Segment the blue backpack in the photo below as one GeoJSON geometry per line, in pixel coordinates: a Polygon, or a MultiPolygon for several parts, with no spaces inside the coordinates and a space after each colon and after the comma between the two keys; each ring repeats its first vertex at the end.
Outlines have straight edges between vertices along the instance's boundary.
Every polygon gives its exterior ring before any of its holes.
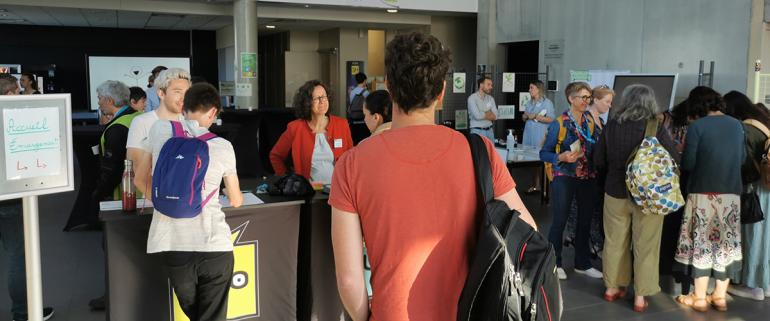
{"type": "Polygon", "coordinates": [[[213,191],[202,201],[201,192],[205,186],[205,175],[207,171],[209,162],[209,150],[207,141],[217,137],[215,134],[209,132],[197,137],[193,137],[183,129],[182,124],[177,121],[170,121],[173,129],[173,137],[164,143],[157,160],[152,179],[152,201],[155,209],[161,213],[172,218],[191,218],[200,214],[202,209],[217,192],[218,188],[213,191]]]}

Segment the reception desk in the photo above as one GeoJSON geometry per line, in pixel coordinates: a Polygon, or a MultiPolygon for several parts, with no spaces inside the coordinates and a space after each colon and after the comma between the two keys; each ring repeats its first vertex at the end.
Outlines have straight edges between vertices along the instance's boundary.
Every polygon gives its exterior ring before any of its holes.
{"type": "MultiPolygon", "coordinates": [[[[227,320],[344,320],[344,313],[336,287],[331,240],[331,212],[324,195],[319,194],[311,200],[260,195],[265,204],[223,209],[233,234],[235,263],[234,276],[239,281],[230,290],[227,320]]],[[[151,214],[128,214],[118,211],[101,211],[100,217],[104,224],[107,280],[108,321],[137,321],[141,320],[174,321],[187,320],[175,301],[159,255],[145,254],[151,214]]],[[[151,213],[151,209],[145,209],[145,213],[151,213]]]]}

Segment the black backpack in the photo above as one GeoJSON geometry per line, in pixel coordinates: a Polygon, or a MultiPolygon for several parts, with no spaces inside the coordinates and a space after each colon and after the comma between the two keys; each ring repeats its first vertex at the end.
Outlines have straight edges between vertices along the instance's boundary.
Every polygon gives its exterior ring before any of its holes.
{"type": "Polygon", "coordinates": [[[365,90],[360,93],[355,95],[351,101],[347,111],[347,116],[349,121],[364,121],[363,107],[365,100],[364,94],[365,90]]]}
{"type": "Polygon", "coordinates": [[[293,173],[288,173],[281,176],[274,176],[268,180],[268,194],[272,196],[289,196],[312,197],[315,193],[312,184],[303,176],[293,173]]]}
{"type": "Polygon", "coordinates": [[[500,320],[510,321],[528,320],[559,321],[562,313],[562,300],[559,282],[556,272],[556,259],[554,249],[546,237],[536,231],[528,224],[519,218],[519,212],[510,210],[505,202],[494,199],[491,168],[485,144],[479,135],[467,135],[473,158],[481,212],[479,236],[472,258],[469,272],[459,300],[457,321],[500,320]]]}

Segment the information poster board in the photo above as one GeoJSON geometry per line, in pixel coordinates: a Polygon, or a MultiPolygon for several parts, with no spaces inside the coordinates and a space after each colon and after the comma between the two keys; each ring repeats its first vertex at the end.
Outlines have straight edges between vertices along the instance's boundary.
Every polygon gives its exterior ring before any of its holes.
{"type": "Polygon", "coordinates": [[[0,117],[2,121],[0,128],[3,134],[0,162],[0,200],[14,199],[26,196],[50,194],[74,190],[72,150],[71,99],[69,93],[48,95],[0,96],[0,117]]]}
{"type": "Polygon", "coordinates": [[[242,52],[240,56],[241,78],[257,78],[257,53],[242,52]]]}

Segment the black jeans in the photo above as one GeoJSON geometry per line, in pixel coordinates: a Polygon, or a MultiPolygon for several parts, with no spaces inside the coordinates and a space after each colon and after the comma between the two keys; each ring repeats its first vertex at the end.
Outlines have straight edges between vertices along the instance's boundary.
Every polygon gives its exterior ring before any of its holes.
{"type": "Polygon", "coordinates": [[[169,274],[171,284],[178,299],[182,309],[191,321],[226,321],[228,295],[232,280],[234,260],[233,252],[163,252],[163,259],[169,274]]]}
{"type": "Polygon", "coordinates": [[[12,302],[11,307],[11,311],[15,317],[26,315],[27,311],[26,282],[23,222],[22,206],[19,204],[6,204],[0,205],[0,240],[4,249],[8,264],[7,269],[7,277],[8,289],[12,302]]]}
{"type": "Polygon", "coordinates": [[[561,255],[563,235],[573,198],[577,200],[578,214],[576,228],[576,236],[574,241],[575,251],[575,268],[582,270],[591,268],[589,244],[591,223],[593,214],[597,201],[598,193],[596,179],[588,179],[584,180],[566,176],[556,176],[551,184],[551,193],[550,204],[552,216],[552,223],[549,234],[549,239],[554,247],[557,258],[557,266],[562,267],[562,259],[561,255]]]}

